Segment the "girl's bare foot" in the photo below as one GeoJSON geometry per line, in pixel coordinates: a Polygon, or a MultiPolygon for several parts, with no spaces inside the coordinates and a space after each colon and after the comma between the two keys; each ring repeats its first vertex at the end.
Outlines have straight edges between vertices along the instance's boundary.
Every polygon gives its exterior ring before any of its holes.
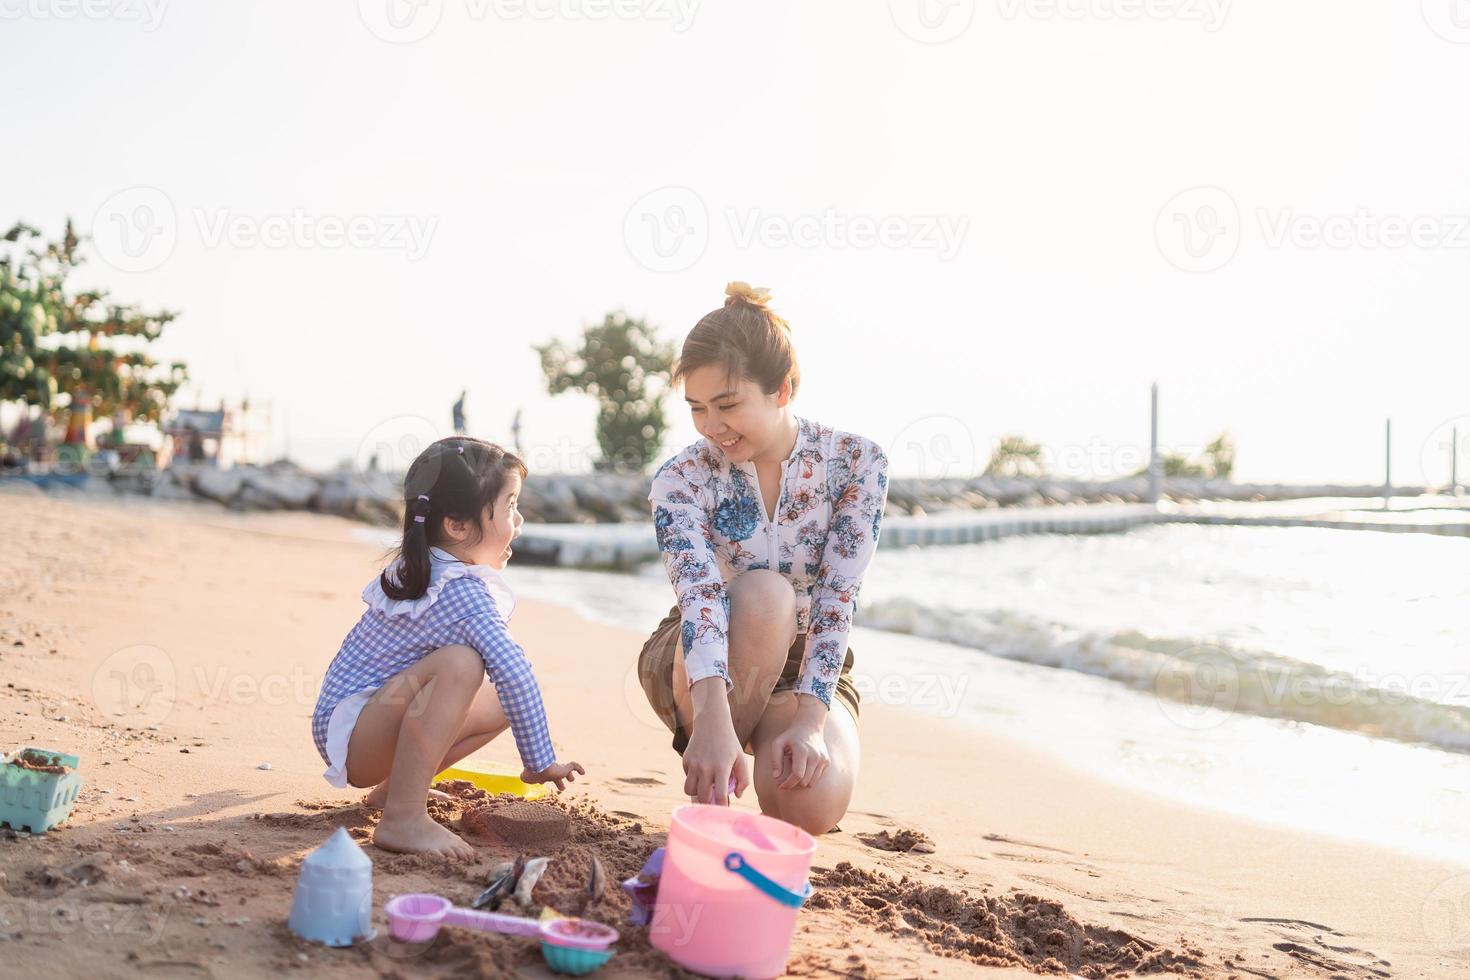
{"type": "Polygon", "coordinates": [[[415,817],[404,819],[382,819],[374,830],[373,843],[384,850],[406,853],[432,853],[455,859],[473,860],[476,854],[471,846],[451,831],[435,822],[425,814],[421,813],[415,817]]]}
{"type": "MultiPolygon", "coordinates": [[[[362,801],[362,805],[375,809],[382,809],[386,801],[388,789],[388,781],[386,780],[372,788],[362,801]]],[[[435,789],[428,789],[428,798],[448,801],[455,798],[448,794],[435,789]]]]}

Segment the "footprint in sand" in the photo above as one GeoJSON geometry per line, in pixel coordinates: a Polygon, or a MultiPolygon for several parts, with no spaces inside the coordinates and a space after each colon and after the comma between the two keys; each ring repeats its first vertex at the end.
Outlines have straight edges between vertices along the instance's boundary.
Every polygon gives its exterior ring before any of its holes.
{"type": "Polygon", "coordinates": [[[617,777],[615,781],[631,785],[646,786],[663,785],[663,781],[649,777],[617,777]]]}

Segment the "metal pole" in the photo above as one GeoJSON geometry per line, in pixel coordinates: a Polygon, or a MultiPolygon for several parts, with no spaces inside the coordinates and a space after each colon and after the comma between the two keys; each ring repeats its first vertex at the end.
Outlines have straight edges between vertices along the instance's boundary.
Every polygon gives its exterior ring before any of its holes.
{"type": "Polygon", "coordinates": [[[1385,475],[1383,495],[1384,499],[1384,508],[1387,510],[1392,493],[1392,423],[1391,418],[1385,421],[1385,475]]]}
{"type": "Polygon", "coordinates": [[[1157,504],[1160,494],[1160,483],[1161,469],[1159,453],[1158,423],[1159,419],[1159,389],[1156,381],[1151,385],[1150,453],[1150,459],[1148,471],[1148,502],[1157,504]]]}
{"type": "Polygon", "coordinates": [[[1458,468],[1458,427],[1452,427],[1452,440],[1450,446],[1450,487],[1449,491],[1451,495],[1458,495],[1459,491],[1458,468]]]}

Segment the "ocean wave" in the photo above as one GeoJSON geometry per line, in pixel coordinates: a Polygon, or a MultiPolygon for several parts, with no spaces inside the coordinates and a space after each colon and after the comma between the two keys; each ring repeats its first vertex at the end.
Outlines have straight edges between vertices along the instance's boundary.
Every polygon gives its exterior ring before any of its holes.
{"type": "Polygon", "coordinates": [[[1105,678],[1160,698],[1171,716],[1192,727],[1208,727],[1212,709],[1306,723],[1470,754],[1470,705],[1447,703],[1467,698],[1466,677],[1391,675],[1371,677],[1346,673],[1289,657],[1210,640],[1150,636],[1136,631],[1099,634],[1005,612],[960,611],[893,597],[861,607],[857,625],[946,642],[1008,659],[1105,678]]]}

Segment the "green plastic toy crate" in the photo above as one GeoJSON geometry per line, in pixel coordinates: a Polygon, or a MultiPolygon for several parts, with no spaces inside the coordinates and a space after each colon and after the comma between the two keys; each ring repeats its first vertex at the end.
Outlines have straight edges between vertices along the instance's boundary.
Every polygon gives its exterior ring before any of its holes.
{"type": "Polygon", "coordinates": [[[0,825],[6,824],[17,830],[24,829],[36,834],[43,833],[69,817],[83,780],[77,770],[80,762],[76,756],[44,749],[29,747],[6,758],[0,766],[0,825]],[[22,753],[36,753],[70,770],[60,774],[34,771],[8,764],[10,759],[22,753]]]}

